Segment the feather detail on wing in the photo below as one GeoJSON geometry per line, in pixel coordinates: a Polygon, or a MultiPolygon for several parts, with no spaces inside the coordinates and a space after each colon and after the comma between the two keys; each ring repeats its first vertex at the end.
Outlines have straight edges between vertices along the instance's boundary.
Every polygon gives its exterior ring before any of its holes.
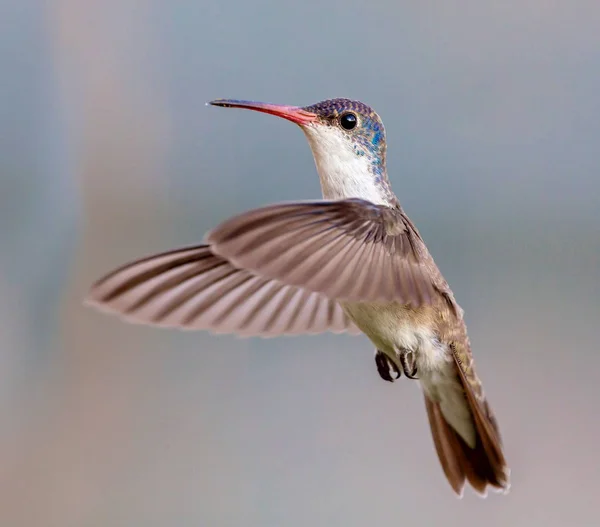
{"type": "Polygon", "coordinates": [[[338,303],[318,293],[259,276],[249,271],[238,268],[222,257],[215,255],[207,244],[160,254],[125,265],[98,281],[91,289],[87,302],[101,309],[119,314],[129,321],[161,326],[211,330],[216,333],[234,333],[244,336],[264,336],[314,334],[329,331],[336,333],[347,332],[354,334],[361,333],[348,318],[338,303]]]}
{"type": "Polygon", "coordinates": [[[250,270],[260,275],[326,295],[330,298],[348,301],[394,301],[415,306],[433,303],[439,296],[438,278],[443,280],[415,227],[401,209],[375,205],[362,199],[334,200],[278,204],[248,211],[225,222],[211,232],[207,238],[213,252],[222,256],[238,267],[250,270]]]}

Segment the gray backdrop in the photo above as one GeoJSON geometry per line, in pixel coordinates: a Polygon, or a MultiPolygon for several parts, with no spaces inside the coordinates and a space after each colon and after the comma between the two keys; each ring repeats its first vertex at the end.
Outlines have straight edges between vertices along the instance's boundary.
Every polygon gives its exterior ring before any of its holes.
{"type": "Polygon", "coordinates": [[[600,249],[600,4],[596,1],[415,2],[324,0],[317,2],[158,0],[0,0],[0,525],[12,526],[365,526],[380,525],[597,526],[597,495],[600,490],[598,348],[600,249]],[[206,231],[233,213],[274,201],[319,197],[318,179],[303,135],[291,124],[269,116],[205,107],[207,99],[233,97],[302,105],[337,96],[356,97],[374,106],[387,124],[391,184],[419,228],[464,309],[479,370],[501,424],[514,484],[510,494],[481,500],[468,491],[461,502],[454,497],[437,463],[417,383],[404,381],[391,385],[378,379],[367,338],[329,335],[290,339],[248,340],[130,326],[82,307],[81,299],[93,279],[129,259],[199,241],[206,231]]]}

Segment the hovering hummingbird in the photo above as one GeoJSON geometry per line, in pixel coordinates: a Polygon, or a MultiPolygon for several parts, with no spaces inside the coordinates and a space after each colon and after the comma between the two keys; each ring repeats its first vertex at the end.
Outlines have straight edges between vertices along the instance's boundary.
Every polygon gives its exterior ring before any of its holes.
{"type": "Polygon", "coordinates": [[[310,143],[325,200],[275,204],[243,213],[221,224],[206,236],[206,243],[144,258],[117,269],[94,284],[88,298],[89,303],[124,316],[127,320],[155,325],[210,330],[217,333],[266,336],[329,332],[365,333],[375,347],[375,363],[380,376],[391,383],[402,375],[420,381],[437,455],[451,487],[461,497],[466,480],[482,496],[488,488],[507,492],[509,488],[509,470],[503,452],[498,426],[475,371],[463,313],[413,223],[404,212],[390,185],[386,169],[386,136],[381,119],[367,104],[339,97],[302,108],[238,100],[216,100],[208,103],[215,106],[243,108],[276,115],[299,125],[310,143]]]}

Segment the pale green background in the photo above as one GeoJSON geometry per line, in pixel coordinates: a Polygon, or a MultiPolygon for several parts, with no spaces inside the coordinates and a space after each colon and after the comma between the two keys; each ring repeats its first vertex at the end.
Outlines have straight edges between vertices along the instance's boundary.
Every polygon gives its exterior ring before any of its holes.
{"type": "Polygon", "coordinates": [[[600,4],[596,1],[372,1],[322,0],[318,2],[172,0],[0,0],[0,525],[9,527],[216,526],[296,527],[315,526],[597,526],[600,467],[600,349],[600,4]],[[387,124],[391,183],[464,307],[479,370],[502,428],[513,477],[512,493],[482,501],[469,492],[461,502],[452,495],[435,457],[420,393],[413,382],[383,383],[376,374],[371,345],[364,337],[325,336],[261,341],[133,327],[81,307],[82,296],[95,277],[132,258],[200,241],[205,231],[235,212],[274,201],[320,196],[311,154],[299,129],[269,116],[205,107],[207,99],[231,97],[301,105],[336,96],[359,98],[374,106],[387,124]]]}

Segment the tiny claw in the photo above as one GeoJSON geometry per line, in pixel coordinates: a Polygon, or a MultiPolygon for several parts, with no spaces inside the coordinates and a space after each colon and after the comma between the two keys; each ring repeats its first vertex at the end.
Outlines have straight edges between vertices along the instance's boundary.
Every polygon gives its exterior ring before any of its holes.
{"type": "Polygon", "coordinates": [[[379,374],[382,379],[389,382],[393,382],[401,376],[401,372],[393,361],[384,353],[378,350],[375,355],[375,360],[377,368],[379,374]],[[392,371],[396,375],[392,377],[392,371]]]}
{"type": "Polygon", "coordinates": [[[406,377],[413,380],[418,380],[416,362],[412,351],[404,351],[404,350],[399,353],[399,359],[403,370],[406,377]]]}

